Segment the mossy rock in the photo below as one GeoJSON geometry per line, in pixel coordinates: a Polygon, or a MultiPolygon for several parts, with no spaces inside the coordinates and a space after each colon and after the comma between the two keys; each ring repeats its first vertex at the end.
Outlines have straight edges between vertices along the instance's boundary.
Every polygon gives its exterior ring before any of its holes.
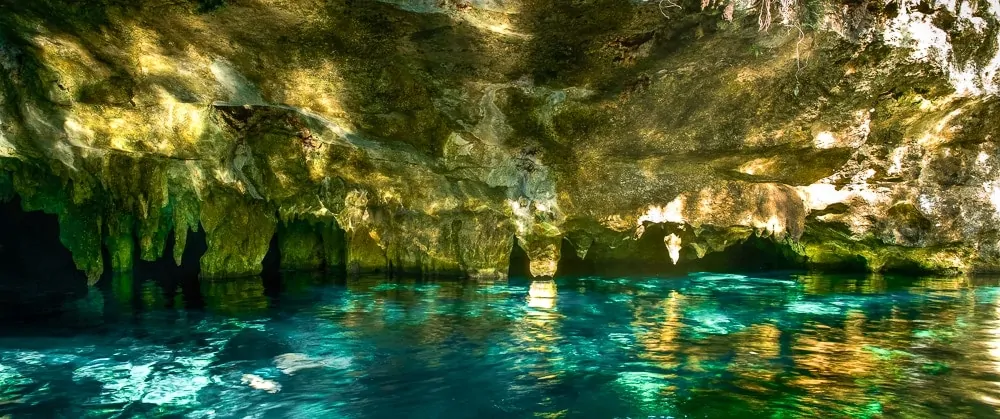
{"type": "Polygon", "coordinates": [[[235,277],[261,274],[262,263],[277,228],[277,218],[273,209],[264,202],[229,191],[218,191],[203,202],[201,206],[201,221],[205,231],[208,249],[201,259],[201,272],[204,277],[235,277]]]}

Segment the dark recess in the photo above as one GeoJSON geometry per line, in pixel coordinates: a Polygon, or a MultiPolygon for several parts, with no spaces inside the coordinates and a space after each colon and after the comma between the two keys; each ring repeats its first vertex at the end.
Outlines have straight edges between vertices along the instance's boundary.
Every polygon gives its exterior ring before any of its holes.
{"type": "Polygon", "coordinates": [[[38,212],[26,212],[22,210],[20,198],[15,197],[7,202],[0,202],[0,317],[6,321],[22,322],[35,318],[58,315],[63,309],[64,304],[87,294],[87,276],[76,268],[69,250],[64,247],[59,238],[59,228],[57,216],[38,212]]]}
{"type": "Polygon", "coordinates": [[[768,238],[752,236],[719,252],[709,253],[698,259],[689,248],[681,249],[680,259],[676,265],[671,260],[662,240],[668,233],[659,225],[650,225],[643,236],[626,248],[612,249],[606,246],[596,243],[591,246],[585,258],[581,259],[577,254],[575,245],[570,240],[563,240],[560,261],[556,276],[615,275],[669,276],[701,271],[734,272],[756,272],[805,269],[802,262],[787,245],[768,238]]]}
{"type": "Polygon", "coordinates": [[[519,245],[517,238],[516,237],[513,241],[512,251],[510,257],[510,264],[508,272],[508,278],[521,278],[530,277],[530,261],[526,252],[519,245]]]}
{"type": "Polygon", "coordinates": [[[281,292],[281,266],[280,268],[281,259],[280,248],[278,238],[278,234],[274,234],[270,241],[268,250],[262,262],[262,269],[261,276],[265,289],[265,294],[272,298],[276,297],[281,292]]]}

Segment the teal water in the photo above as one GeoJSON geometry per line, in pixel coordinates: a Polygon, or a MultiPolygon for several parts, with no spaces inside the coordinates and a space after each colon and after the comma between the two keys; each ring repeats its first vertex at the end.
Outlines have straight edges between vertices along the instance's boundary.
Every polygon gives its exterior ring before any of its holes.
{"type": "Polygon", "coordinates": [[[991,279],[854,277],[849,276],[696,274],[677,278],[578,278],[547,283],[515,280],[493,283],[395,281],[378,278],[337,280],[308,276],[286,276],[277,286],[255,279],[203,282],[198,285],[123,282],[45,311],[43,318],[23,314],[0,325],[0,417],[382,418],[561,417],[778,417],[996,417],[1000,412],[1000,286],[991,279]]]}

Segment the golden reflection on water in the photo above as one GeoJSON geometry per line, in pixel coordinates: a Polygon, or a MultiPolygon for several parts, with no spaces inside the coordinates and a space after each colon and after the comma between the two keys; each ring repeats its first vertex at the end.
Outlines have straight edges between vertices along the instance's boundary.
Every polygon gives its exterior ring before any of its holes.
{"type": "MultiPolygon", "coordinates": [[[[925,407],[911,404],[914,399],[944,406],[975,394],[987,403],[1000,406],[1000,382],[993,380],[993,388],[983,390],[979,378],[1000,375],[1000,303],[991,304],[989,311],[977,304],[975,293],[957,293],[973,285],[968,278],[928,278],[911,283],[913,295],[888,299],[877,307],[874,318],[863,309],[864,295],[884,295],[890,288],[890,281],[881,276],[832,282],[829,277],[805,275],[798,282],[804,295],[821,296],[840,293],[849,296],[824,308],[844,313],[803,316],[804,322],[785,332],[771,319],[763,318],[736,332],[690,339],[691,324],[684,324],[686,314],[706,310],[703,297],[692,298],[675,289],[657,305],[641,301],[634,304],[633,326],[640,357],[666,372],[681,371],[683,375],[695,373],[710,374],[710,363],[727,358],[725,370],[734,376],[733,385],[747,391],[746,395],[728,394],[743,399],[750,405],[763,409],[761,394],[792,395],[799,409],[819,415],[873,416],[888,415],[917,416],[925,407]],[[984,321],[997,325],[989,331],[986,349],[970,343],[983,340],[968,335],[967,325],[984,321]],[[947,372],[959,365],[969,369],[960,379],[947,372]],[[774,367],[782,357],[790,359],[791,369],[774,367]],[[989,354],[989,363],[974,362],[985,353],[989,354]],[[942,352],[949,361],[936,360],[942,352]],[[915,305],[905,298],[920,300],[915,305]],[[782,349],[783,337],[788,348],[782,349]]],[[[952,417],[977,417],[983,413],[958,411],[952,417]]],[[[667,398],[675,387],[664,385],[659,392],[667,398]]],[[[677,376],[669,373],[662,376],[668,380],[677,376]]]]}
{"type": "Polygon", "coordinates": [[[732,362],[732,370],[739,379],[738,386],[755,391],[765,391],[762,383],[771,382],[779,373],[768,365],[780,356],[780,338],[781,332],[775,325],[763,323],[754,325],[734,335],[738,349],[732,362]]]}
{"type": "MultiPolygon", "coordinates": [[[[987,337],[985,345],[986,349],[986,353],[990,356],[992,365],[995,372],[1000,374],[1000,299],[994,302],[995,319],[992,321],[994,327],[988,329],[985,333],[987,337]]],[[[1000,397],[989,394],[981,394],[980,399],[989,404],[996,407],[1000,413],[1000,397]]],[[[1000,381],[992,383],[995,391],[1000,387],[1000,381]]]]}
{"type": "Polygon", "coordinates": [[[553,345],[560,341],[557,329],[561,318],[556,308],[557,290],[555,281],[532,281],[526,301],[527,309],[526,314],[516,329],[515,339],[521,343],[526,351],[545,355],[537,365],[542,368],[530,372],[534,376],[541,379],[553,378],[558,374],[551,368],[554,362],[558,361],[558,349],[553,345]]]}
{"type": "MultiPolygon", "coordinates": [[[[539,280],[531,282],[526,300],[526,314],[519,323],[514,326],[514,346],[525,353],[521,355],[526,363],[527,375],[523,377],[528,383],[533,382],[537,385],[554,386],[559,384],[565,371],[562,367],[564,359],[559,346],[564,341],[559,332],[560,323],[562,316],[557,309],[558,289],[554,280],[539,280]]],[[[544,400],[541,408],[548,411],[536,412],[535,416],[545,418],[563,418],[567,412],[563,410],[552,410],[551,400],[544,400]]]]}
{"type": "Polygon", "coordinates": [[[637,305],[634,312],[633,327],[637,332],[637,341],[642,350],[639,354],[640,358],[651,362],[667,370],[674,369],[680,366],[677,356],[680,348],[676,341],[683,326],[681,322],[684,296],[676,291],[671,291],[670,295],[655,306],[637,305]]]}
{"type": "Polygon", "coordinates": [[[797,278],[798,282],[802,284],[803,290],[806,294],[818,295],[834,293],[851,293],[874,294],[884,292],[887,288],[888,284],[884,275],[878,274],[871,274],[860,276],[845,276],[836,281],[831,281],[831,275],[812,274],[798,275],[797,278]]]}
{"type": "Polygon", "coordinates": [[[528,294],[527,303],[529,307],[550,310],[555,308],[555,303],[557,295],[557,290],[555,281],[551,280],[540,280],[531,282],[528,294]]]}

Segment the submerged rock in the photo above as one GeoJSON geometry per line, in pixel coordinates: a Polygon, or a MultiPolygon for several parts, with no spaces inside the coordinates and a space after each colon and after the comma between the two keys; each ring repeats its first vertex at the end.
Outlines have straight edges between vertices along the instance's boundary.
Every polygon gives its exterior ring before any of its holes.
{"type": "Polygon", "coordinates": [[[302,353],[287,353],[275,356],[274,361],[276,368],[284,374],[289,375],[293,375],[298,372],[303,370],[319,368],[323,368],[339,364],[344,364],[346,360],[338,359],[322,359],[314,358],[302,353]]]}
{"type": "Polygon", "coordinates": [[[220,364],[238,361],[257,361],[268,360],[291,352],[291,346],[270,333],[248,328],[240,331],[227,341],[222,349],[218,353],[216,362],[220,364]]]}
{"type": "Polygon", "coordinates": [[[249,386],[257,390],[265,391],[272,394],[277,393],[281,390],[281,385],[273,380],[269,380],[254,374],[244,374],[241,379],[241,383],[249,386]]]}
{"type": "Polygon", "coordinates": [[[645,265],[664,270],[693,268],[711,255],[754,246],[769,258],[811,268],[956,272],[1000,270],[1000,166],[997,162],[998,10],[986,2],[897,3],[821,1],[781,3],[737,2],[678,3],[670,8],[653,1],[403,1],[356,2],[98,1],[84,7],[64,0],[44,0],[6,5],[0,19],[0,125],[0,201],[19,196],[22,209],[57,215],[61,241],[92,282],[106,270],[129,271],[134,257],[152,261],[171,256],[180,265],[189,231],[204,231],[208,249],[199,260],[203,277],[260,275],[267,255],[275,254],[281,269],[338,269],[483,278],[506,276],[513,246],[522,247],[533,276],[554,276],[566,254],[576,263],[624,272],[645,265]],[[174,255],[164,254],[171,236],[174,255]]]}

